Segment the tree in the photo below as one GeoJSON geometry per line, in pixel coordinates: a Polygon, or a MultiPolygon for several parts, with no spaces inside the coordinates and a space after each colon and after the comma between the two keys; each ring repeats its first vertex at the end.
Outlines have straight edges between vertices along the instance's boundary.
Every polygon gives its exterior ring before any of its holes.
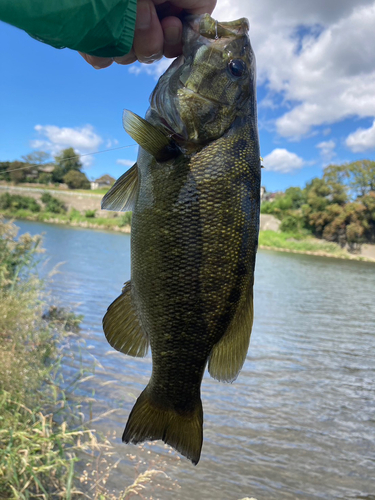
{"type": "Polygon", "coordinates": [[[23,162],[18,161],[14,161],[9,164],[9,175],[11,182],[17,184],[26,180],[26,174],[28,169],[26,168],[28,165],[23,162]]]}
{"type": "Polygon", "coordinates": [[[9,168],[10,170],[10,162],[8,161],[4,162],[0,162],[0,180],[9,181],[10,181],[9,168]]]}
{"type": "Polygon", "coordinates": [[[346,189],[352,200],[363,196],[374,190],[375,192],[375,161],[365,160],[360,160],[358,161],[341,165],[331,165],[325,168],[324,173],[324,177],[326,181],[343,185],[346,189]]]}
{"type": "Polygon", "coordinates": [[[63,178],[64,182],[68,185],[69,188],[74,189],[90,189],[90,183],[85,174],[82,172],[74,170],[70,170],[67,174],[65,174],[63,178]]]}
{"type": "Polygon", "coordinates": [[[52,182],[53,178],[52,173],[42,172],[41,174],[40,172],[38,179],[39,183],[44,184],[48,184],[52,182]]]}
{"type": "Polygon", "coordinates": [[[42,165],[46,163],[50,158],[50,154],[46,152],[42,151],[34,151],[34,152],[27,154],[29,155],[22,156],[23,161],[33,166],[38,165],[42,165]]]}
{"type": "Polygon", "coordinates": [[[63,173],[63,176],[72,170],[80,172],[83,165],[82,164],[79,159],[79,155],[75,151],[73,148],[68,148],[63,150],[60,154],[55,157],[56,168],[60,168],[63,173]]]}
{"type": "Polygon", "coordinates": [[[357,197],[365,196],[367,194],[371,191],[375,191],[375,161],[365,160],[359,160],[349,165],[350,175],[351,173],[350,182],[350,187],[351,189],[357,197]]]}
{"type": "Polygon", "coordinates": [[[63,178],[65,174],[64,170],[59,166],[55,166],[54,170],[52,172],[52,182],[58,183],[62,183],[63,182],[63,178]]]}

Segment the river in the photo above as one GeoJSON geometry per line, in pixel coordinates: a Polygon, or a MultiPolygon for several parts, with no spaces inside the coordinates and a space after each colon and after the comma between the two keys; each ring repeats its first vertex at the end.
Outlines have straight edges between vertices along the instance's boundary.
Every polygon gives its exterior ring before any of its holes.
{"type": "MultiPolygon", "coordinates": [[[[260,250],[257,259],[255,286],[255,320],[248,356],[241,374],[233,384],[220,383],[205,375],[202,386],[202,398],[205,416],[203,449],[200,463],[195,467],[165,446],[159,445],[137,447],[120,443],[123,429],[135,399],[147,383],[151,369],[151,358],[135,359],[113,351],[107,343],[101,330],[101,320],[108,305],[119,295],[123,283],[130,278],[130,235],[18,221],[22,232],[43,233],[48,262],[42,267],[44,275],[60,262],[64,262],[49,287],[61,304],[71,306],[85,317],[80,335],[86,342],[81,354],[83,365],[97,364],[95,377],[85,382],[82,391],[87,394],[95,393],[93,416],[105,411],[116,410],[96,422],[95,428],[108,434],[116,455],[122,460],[109,479],[110,487],[119,490],[131,483],[138,472],[152,466],[164,471],[154,483],[144,491],[145,498],[189,500],[235,500],[252,496],[259,500],[352,499],[375,500],[375,264],[260,250]]],[[[75,370],[78,366],[68,366],[66,370],[75,370]]]]}

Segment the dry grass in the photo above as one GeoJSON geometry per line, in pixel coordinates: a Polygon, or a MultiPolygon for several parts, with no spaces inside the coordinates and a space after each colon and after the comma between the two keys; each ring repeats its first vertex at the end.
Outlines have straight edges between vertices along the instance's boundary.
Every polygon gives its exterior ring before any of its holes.
{"type": "MultiPolygon", "coordinates": [[[[76,395],[77,386],[93,376],[82,368],[70,375],[71,380],[66,380],[62,361],[66,344],[79,346],[78,335],[66,330],[70,326],[76,328],[80,320],[73,314],[53,307],[45,314],[47,307],[41,282],[33,271],[34,258],[40,251],[40,238],[27,235],[16,241],[16,231],[13,225],[0,220],[0,498],[26,500],[37,498],[43,500],[86,498],[97,500],[126,500],[134,496],[152,500],[154,491],[177,488],[176,484],[165,473],[166,463],[158,454],[146,464],[135,455],[124,456],[125,460],[132,463],[135,475],[134,481],[119,492],[109,491],[108,484],[117,471],[120,460],[116,458],[109,440],[83,424],[82,405],[89,402],[76,395]],[[166,485],[161,485],[156,481],[161,477],[168,480],[166,485]]],[[[77,347],[75,356],[81,356],[77,347]]],[[[96,418],[104,418],[108,413],[96,418]]]]}

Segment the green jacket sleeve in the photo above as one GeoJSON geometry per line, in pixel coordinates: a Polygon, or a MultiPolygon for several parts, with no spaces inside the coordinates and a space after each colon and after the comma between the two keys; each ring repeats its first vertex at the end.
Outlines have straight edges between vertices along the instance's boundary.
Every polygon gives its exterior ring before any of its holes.
{"type": "Polygon", "coordinates": [[[24,30],[31,36],[56,48],[62,48],[66,47],[92,55],[104,57],[113,57],[125,55],[129,52],[132,46],[136,14],[136,0],[0,0],[0,20],[6,22],[24,30]]]}

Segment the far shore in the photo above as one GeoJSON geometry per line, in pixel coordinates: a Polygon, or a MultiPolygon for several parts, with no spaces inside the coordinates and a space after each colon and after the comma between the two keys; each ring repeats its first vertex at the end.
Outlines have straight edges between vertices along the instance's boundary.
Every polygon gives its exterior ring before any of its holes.
{"type": "MultiPolygon", "coordinates": [[[[128,219],[122,220],[124,213],[104,211],[99,207],[103,193],[61,190],[45,189],[6,185],[2,182],[0,194],[5,191],[34,197],[38,200],[43,192],[47,191],[64,202],[68,210],[66,214],[56,214],[43,211],[35,213],[28,210],[19,210],[12,212],[6,210],[0,211],[0,215],[12,219],[28,220],[45,223],[61,224],[84,228],[120,232],[129,234],[131,230],[128,219]],[[83,214],[88,211],[95,212],[94,216],[88,217],[83,214]]],[[[360,249],[360,253],[351,253],[337,244],[309,236],[296,238],[293,234],[283,233],[277,230],[280,222],[272,216],[261,214],[261,229],[259,237],[259,249],[318,256],[360,261],[375,262],[375,245],[363,244],[360,249]]]]}
{"type": "MultiPolygon", "coordinates": [[[[366,254],[353,254],[339,247],[339,245],[310,237],[305,238],[297,241],[293,238],[289,238],[283,233],[266,230],[261,230],[259,236],[259,249],[291,253],[351,260],[371,262],[375,262],[375,245],[363,245],[366,250],[366,254]]],[[[81,220],[70,220],[68,216],[62,216],[43,213],[39,214],[28,214],[10,213],[6,211],[1,211],[0,215],[13,220],[26,220],[44,223],[68,225],[74,227],[78,227],[97,230],[105,230],[129,234],[131,231],[131,225],[126,225],[122,226],[116,225],[116,219],[98,219],[101,223],[96,223],[94,218],[85,218],[81,215],[81,220]]]]}

